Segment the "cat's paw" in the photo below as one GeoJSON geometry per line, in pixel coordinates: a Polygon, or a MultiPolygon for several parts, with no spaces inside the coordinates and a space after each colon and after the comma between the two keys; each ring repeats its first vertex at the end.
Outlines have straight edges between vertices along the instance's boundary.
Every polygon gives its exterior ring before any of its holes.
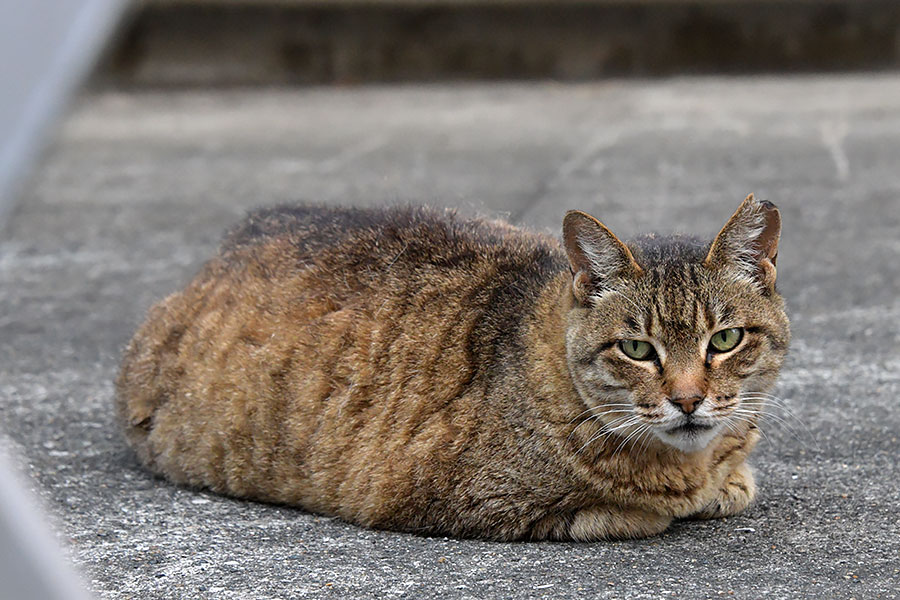
{"type": "Polygon", "coordinates": [[[562,516],[556,515],[543,519],[531,533],[532,539],[553,539],[563,541],[591,541],[615,539],[641,538],[657,535],[665,530],[671,523],[673,517],[635,509],[614,508],[605,506],[598,506],[580,510],[573,514],[562,516]]]}
{"type": "Polygon", "coordinates": [[[691,516],[691,518],[702,519],[711,519],[727,517],[740,513],[751,503],[756,494],[756,487],[753,474],[746,463],[742,463],[724,479],[712,501],[702,509],[691,516]]]}

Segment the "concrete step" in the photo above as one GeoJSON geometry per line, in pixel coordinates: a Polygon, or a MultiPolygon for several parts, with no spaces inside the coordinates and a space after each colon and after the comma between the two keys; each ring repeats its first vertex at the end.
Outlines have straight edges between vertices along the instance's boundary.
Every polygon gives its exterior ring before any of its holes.
{"type": "Polygon", "coordinates": [[[100,74],[102,82],[130,86],[223,86],[269,84],[348,84],[372,82],[549,78],[574,81],[611,76],[652,76],[691,73],[740,73],[892,69],[900,65],[900,2],[880,0],[612,0],[576,1],[562,0],[153,0],[142,5],[100,74]]]}

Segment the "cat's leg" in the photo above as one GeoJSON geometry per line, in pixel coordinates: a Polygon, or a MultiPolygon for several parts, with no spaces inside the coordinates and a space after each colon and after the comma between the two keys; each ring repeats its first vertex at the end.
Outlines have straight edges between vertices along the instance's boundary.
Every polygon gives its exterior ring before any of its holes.
{"type": "Polygon", "coordinates": [[[551,539],[563,541],[591,541],[613,539],[641,538],[656,535],[664,531],[671,523],[672,517],[635,509],[616,508],[598,506],[580,510],[572,514],[562,516],[556,515],[541,520],[532,531],[532,538],[537,539],[551,539]]]}
{"type": "Polygon", "coordinates": [[[713,499],[710,503],[698,512],[692,515],[691,518],[706,519],[720,518],[734,515],[743,511],[754,499],[756,492],[756,487],[753,474],[746,462],[742,462],[730,473],[726,476],[717,490],[713,499]]]}

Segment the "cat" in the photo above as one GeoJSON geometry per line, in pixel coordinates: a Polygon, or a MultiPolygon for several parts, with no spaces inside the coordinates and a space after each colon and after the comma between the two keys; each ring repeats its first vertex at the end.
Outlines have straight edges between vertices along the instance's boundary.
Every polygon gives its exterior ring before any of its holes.
{"type": "Polygon", "coordinates": [[[781,220],[777,207],[750,195],[711,243],[683,236],[644,236],[626,244],[589,214],[573,210],[564,215],[562,241],[497,221],[463,219],[453,213],[414,207],[368,209],[284,206],[254,212],[228,234],[219,252],[185,289],[154,306],[126,349],[116,384],[116,409],[126,438],[146,467],[176,483],[204,487],[230,496],[291,505],[369,527],[425,534],[500,540],[598,540],[659,535],[677,518],[717,518],[739,513],[755,498],[754,476],[744,460],[759,438],[758,422],[766,392],[773,386],[789,345],[789,323],[774,281],[781,220]]]}

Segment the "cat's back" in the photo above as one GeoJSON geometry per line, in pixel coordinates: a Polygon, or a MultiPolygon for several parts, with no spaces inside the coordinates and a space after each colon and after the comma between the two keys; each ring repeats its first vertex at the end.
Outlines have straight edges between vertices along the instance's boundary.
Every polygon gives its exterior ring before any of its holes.
{"type": "Polygon", "coordinates": [[[497,266],[530,271],[537,267],[564,268],[565,260],[554,238],[518,229],[502,221],[459,217],[455,211],[416,206],[353,208],[310,205],[285,205],[252,212],[226,235],[219,254],[224,261],[239,262],[262,260],[299,270],[317,267],[324,269],[340,265],[356,270],[367,270],[370,279],[425,270],[431,275],[471,270],[486,262],[497,266]],[[257,252],[272,245],[282,252],[283,261],[268,254],[261,256],[257,252]]]}
{"type": "MultiPolygon", "coordinates": [[[[566,269],[566,260],[555,238],[517,228],[502,221],[459,217],[455,211],[412,206],[380,208],[340,208],[300,205],[257,210],[227,234],[216,259],[207,268],[213,279],[228,279],[230,291],[259,289],[255,305],[265,301],[269,313],[301,310],[307,318],[345,309],[362,313],[369,319],[383,321],[411,316],[436,326],[449,317],[448,312],[474,315],[488,323],[521,316],[523,307],[534,301],[548,280],[566,269]]],[[[198,281],[211,277],[202,273],[198,281]]]]}

